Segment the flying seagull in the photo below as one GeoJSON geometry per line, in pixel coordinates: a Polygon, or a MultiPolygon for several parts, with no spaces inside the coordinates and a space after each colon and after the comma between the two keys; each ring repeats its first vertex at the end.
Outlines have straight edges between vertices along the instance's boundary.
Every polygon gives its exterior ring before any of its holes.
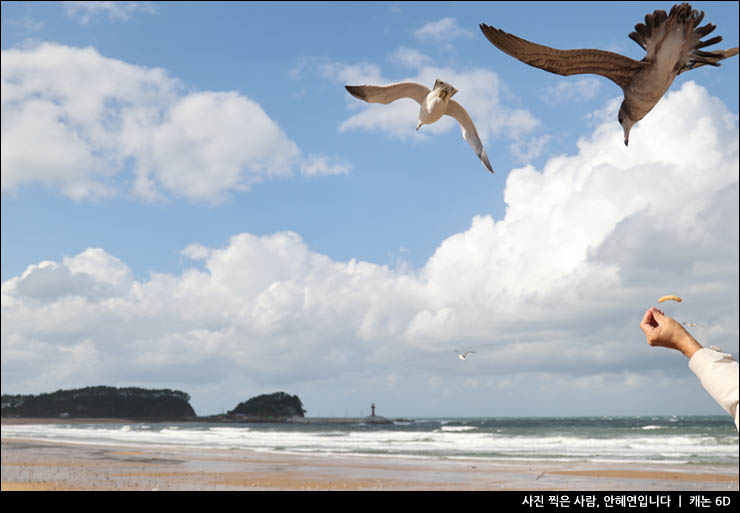
{"type": "Polygon", "coordinates": [[[345,87],[350,94],[369,103],[375,103],[388,104],[401,98],[411,98],[420,104],[419,121],[416,128],[417,131],[424,124],[432,124],[446,114],[456,119],[461,126],[462,135],[468,142],[487,169],[492,173],[493,171],[474,124],[465,109],[458,103],[451,99],[458,91],[451,85],[440,80],[436,80],[432,91],[420,84],[410,82],[398,83],[385,86],[366,85],[345,87]]]}
{"type": "Polygon", "coordinates": [[[458,358],[460,358],[462,360],[466,360],[470,354],[474,354],[476,352],[474,351],[470,351],[461,353],[460,351],[456,350],[453,351],[457,353],[458,353],[458,358]]]}
{"type": "Polygon", "coordinates": [[[719,66],[719,61],[738,54],[738,47],[709,52],[700,49],[721,42],[721,35],[705,41],[700,40],[717,28],[710,23],[698,28],[705,12],[697,12],[687,3],[674,5],[668,16],[662,9],[645,16],[645,23],[638,23],[628,36],[647,51],[641,62],[613,52],[595,49],[560,50],[533,43],[485,24],[480,25],[482,32],[494,46],[523,62],[535,67],[564,76],[579,74],[596,74],[610,79],[623,89],[624,99],[619,109],[618,120],[624,131],[624,143],[628,146],[630,129],[654,107],[666,92],[678,74],[704,65],[719,66]]]}

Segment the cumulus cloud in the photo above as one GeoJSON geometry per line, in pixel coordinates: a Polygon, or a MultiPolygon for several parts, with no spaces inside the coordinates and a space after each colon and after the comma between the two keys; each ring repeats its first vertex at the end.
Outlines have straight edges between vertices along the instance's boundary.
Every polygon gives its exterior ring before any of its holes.
{"type": "Polygon", "coordinates": [[[151,201],[173,196],[184,197],[194,201],[220,202],[232,192],[247,190],[252,185],[270,177],[291,175],[296,170],[311,169],[337,172],[348,167],[322,155],[306,157],[274,120],[253,100],[236,92],[191,91],[163,69],[138,66],[102,56],[94,48],[78,48],[46,43],[32,48],[2,50],[2,191],[11,191],[26,183],[36,182],[59,188],[66,195],[77,200],[112,196],[126,191],[151,201]]]}
{"type": "MultiPolygon", "coordinates": [[[[258,104],[234,92],[224,93],[204,92],[185,96],[172,104],[166,116],[150,131],[151,143],[147,144],[146,151],[139,154],[137,172],[137,184],[139,192],[146,196],[152,173],[165,189],[190,198],[206,197],[218,200],[223,192],[235,190],[247,190],[251,184],[270,176],[289,175],[300,153],[298,148],[258,104]]],[[[141,134],[132,146],[144,143],[141,134]]]]}
{"type": "Polygon", "coordinates": [[[20,277],[11,279],[7,284],[17,289],[21,296],[42,304],[56,301],[61,298],[80,297],[95,300],[113,297],[128,290],[132,283],[132,274],[129,268],[119,260],[99,248],[91,248],[74,257],[65,258],[61,264],[49,261],[42,262],[37,265],[30,265],[20,277]]]}
{"type": "MultiPolygon", "coordinates": [[[[668,94],[635,129],[629,149],[622,144],[619,126],[608,120],[578,142],[578,153],[551,158],[540,170],[529,166],[513,170],[506,181],[504,219],[476,215],[468,229],[444,239],[423,268],[393,268],[359,260],[337,261],[311,250],[297,233],[285,232],[261,236],[235,234],[225,247],[211,248],[193,242],[182,253],[202,265],[178,274],[155,274],[143,281],[134,280],[126,265],[103,250],[87,250],[63,261],[38,263],[2,284],[2,389],[40,390],[104,381],[180,384],[198,401],[213,394],[214,383],[230,385],[220,395],[224,409],[245,398],[238,388],[248,382],[253,389],[289,388],[302,395],[318,390],[329,401],[349,400],[350,391],[368,387],[387,400],[418,401],[428,415],[443,403],[453,405],[459,392],[480,404],[496,404],[508,398],[541,414],[567,414],[574,401],[602,406],[599,411],[613,412],[615,401],[636,394],[627,404],[661,412],[673,388],[692,386],[685,363],[648,347],[638,326],[642,313],[666,292],[682,295],[683,304],[666,306],[669,316],[704,324],[694,332],[702,343],[738,353],[738,120],[725,106],[692,81],[668,94]],[[464,367],[451,365],[456,348],[477,350],[464,367]]],[[[698,386],[675,403],[676,408],[711,404],[698,386]]]]}

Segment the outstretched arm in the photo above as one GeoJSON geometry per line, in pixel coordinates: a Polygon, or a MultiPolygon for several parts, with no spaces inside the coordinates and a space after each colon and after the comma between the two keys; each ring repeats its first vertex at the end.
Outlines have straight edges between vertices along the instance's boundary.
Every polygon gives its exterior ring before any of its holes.
{"type": "Polygon", "coordinates": [[[689,367],[700,380],[705,389],[719,405],[733,417],[737,428],[740,430],[740,419],[738,407],[738,399],[739,395],[738,386],[739,373],[738,368],[738,363],[728,354],[708,348],[702,348],[695,353],[689,362],[689,367]]]}
{"type": "Polygon", "coordinates": [[[683,353],[689,360],[689,367],[700,380],[705,389],[719,405],[733,417],[736,427],[740,431],[740,412],[738,406],[739,399],[738,380],[739,373],[738,364],[730,355],[711,348],[704,348],[688,333],[682,325],[653,306],[646,311],[640,324],[641,328],[645,334],[649,345],[674,349],[683,353]]]}

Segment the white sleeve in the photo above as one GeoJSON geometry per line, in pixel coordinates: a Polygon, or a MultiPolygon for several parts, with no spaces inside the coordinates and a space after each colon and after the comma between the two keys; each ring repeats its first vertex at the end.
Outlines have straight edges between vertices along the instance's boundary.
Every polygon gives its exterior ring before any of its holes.
{"type": "Polygon", "coordinates": [[[740,430],[738,415],[738,379],[739,375],[738,364],[731,355],[708,348],[702,348],[695,353],[689,361],[689,367],[697,376],[706,390],[719,405],[733,417],[736,427],[740,430]]]}

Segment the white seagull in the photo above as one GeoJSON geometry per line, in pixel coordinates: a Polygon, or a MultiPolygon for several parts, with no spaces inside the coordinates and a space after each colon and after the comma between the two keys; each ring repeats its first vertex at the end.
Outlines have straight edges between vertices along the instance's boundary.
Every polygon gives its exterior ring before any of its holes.
{"type": "Polygon", "coordinates": [[[419,121],[416,128],[417,131],[424,124],[431,124],[437,121],[445,114],[455,118],[461,126],[462,134],[485,166],[490,172],[494,172],[492,168],[477,132],[474,124],[465,109],[458,103],[451,99],[458,91],[452,85],[436,79],[433,91],[420,84],[410,82],[398,83],[385,86],[366,85],[354,86],[345,86],[348,92],[354,96],[369,103],[375,103],[388,104],[401,98],[411,98],[420,104],[419,121]]]}
{"type": "Polygon", "coordinates": [[[462,360],[466,360],[470,354],[474,354],[475,352],[476,351],[461,352],[455,349],[454,352],[458,353],[458,358],[460,358],[462,360]]]}

